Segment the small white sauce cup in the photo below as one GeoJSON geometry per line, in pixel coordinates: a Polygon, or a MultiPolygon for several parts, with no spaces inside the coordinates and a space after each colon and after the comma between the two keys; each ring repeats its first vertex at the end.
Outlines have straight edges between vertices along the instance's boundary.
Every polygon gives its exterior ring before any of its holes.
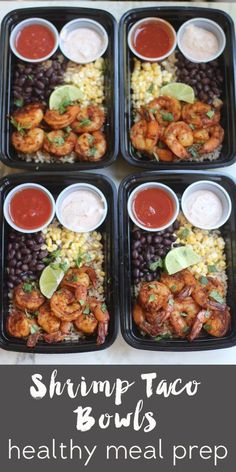
{"type": "Polygon", "coordinates": [[[50,224],[54,217],[55,213],[55,202],[54,198],[50,192],[45,187],[38,184],[30,183],[24,183],[26,184],[21,184],[12,189],[8,194],[4,202],[3,209],[4,216],[7,222],[11,227],[19,232],[24,233],[35,233],[43,230],[50,224]],[[51,213],[47,221],[42,225],[34,229],[25,229],[17,226],[12,220],[10,213],[10,203],[13,196],[20,191],[30,188],[37,189],[45,193],[48,197],[50,201],[51,205],[51,213]]]}
{"type": "Polygon", "coordinates": [[[20,59],[25,62],[33,63],[37,63],[42,62],[48,59],[55,53],[58,48],[59,44],[59,34],[56,28],[52,23],[47,20],[40,18],[29,18],[24,20],[16,25],[12,31],[10,37],[10,46],[13,53],[20,59]],[[55,43],[54,47],[49,54],[43,57],[35,59],[27,58],[19,53],[16,47],[16,38],[19,32],[26,27],[31,25],[41,25],[46,27],[50,30],[53,35],[55,43]]]}
{"type": "Polygon", "coordinates": [[[181,203],[182,210],[186,219],[193,225],[198,228],[205,230],[214,230],[219,228],[224,225],[229,218],[232,210],[232,204],[231,199],[227,191],[220,185],[214,182],[205,180],[207,181],[202,180],[194,183],[187,187],[182,196],[181,203]],[[203,225],[196,224],[196,222],[189,217],[187,206],[187,201],[190,195],[195,192],[201,190],[205,190],[213,192],[220,200],[222,205],[222,215],[220,219],[216,225],[208,226],[210,225],[203,225]]]}
{"type": "Polygon", "coordinates": [[[80,233],[93,231],[97,229],[104,221],[107,215],[108,209],[107,201],[103,193],[97,187],[90,184],[84,183],[79,183],[77,184],[73,184],[65,188],[59,195],[56,201],[56,215],[61,225],[71,231],[80,233]],[[73,227],[65,224],[62,216],[62,212],[61,212],[65,198],[69,196],[70,194],[80,190],[87,190],[96,194],[101,201],[104,207],[104,210],[100,220],[97,224],[85,229],[86,228],[79,227],[76,229],[73,227]]]}
{"type": "Polygon", "coordinates": [[[79,61],[80,64],[84,64],[92,62],[96,60],[102,56],[105,52],[108,46],[108,35],[104,27],[99,23],[91,19],[84,18],[80,18],[71,21],[65,24],[60,33],[59,38],[59,46],[64,56],[70,60],[76,62],[73,57],[68,54],[64,45],[65,39],[68,33],[81,28],[86,28],[90,29],[94,31],[101,37],[103,41],[103,45],[99,52],[92,57],[87,60],[83,60],[79,61]]]}
{"type": "Polygon", "coordinates": [[[225,48],[226,44],[226,39],[225,34],[222,28],[215,22],[209,19],[205,18],[194,18],[189,20],[182,24],[178,31],[177,36],[177,43],[180,50],[185,57],[190,61],[196,63],[206,63],[212,61],[216,59],[221,55],[225,48]],[[217,52],[213,55],[204,60],[202,59],[198,59],[192,55],[188,54],[185,49],[182,42],[183,36],[186,30],[186,26],[187,27],[192,25],[204,29],[210,32],[215,35],[218,41],[218,48],[217,52]]]}
{"type": "Polygon", "coordinates": [[[136,22],[131,28],[128,34],[128,44],[130,49],[133,53],[135,55],[141,59],[145,61],[152,62],[162,61],[163,60],[172,54],[176,47],[177,43],[177,39],[176,32],[172,25],[168,22],[158,17],[147,17],[149,18],[144,18],[136,22]],[[155,57],[156,58],[144,56],[138,53],[135,48],[133,44],[133,40],[134,34],[137,28],[138,28],[144,23],[153,22],[151,21],[156,21],[156,22],[165,24],[170,30],[173,36],[173,44],[169,51],[165,54],[161,56],[155,57]]]}
{"type": "Polygon", "coordinates": [[[128,199],[127,208],[129,216],[135,225],[147,231],[154,232],[162,231],[170,226],[176,220],[179,213],[179,201],[177,196],[173,190],[169,187],[163,184],[156,182],[147,182],[149,183],[142,184],[135,188],[131,193],[128,199]],[[174,210],[172,218],[168,222],[167,224],[157,228],[150,228],[145,226],[140,223],[135,214],[133,208],[133,204],[136,197],[139,192],[151,188],[160,189],[166,192],[171,198],[173,202],[174,206],[174,210]]]}

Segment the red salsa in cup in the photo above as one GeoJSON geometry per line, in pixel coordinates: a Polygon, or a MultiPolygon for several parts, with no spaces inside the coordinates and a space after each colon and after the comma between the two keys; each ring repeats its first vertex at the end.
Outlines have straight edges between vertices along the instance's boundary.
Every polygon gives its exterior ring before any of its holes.
{"type": "Polygon", "coordinates": [[[143,22],[135,28],[132,39],[133,47],[137,52],[139,54],[145,57],[150,58],[156,58],[161,57],[168,53],[172,49],[175,39],[171,25],[166,22],[159,20],[150,19],[145,22],[143,22]]]}
{"type": "Polygon", "coordinates": [[[14,224],[20,228],[27,230],[32,230],[40,227],[47,223],[50,217],[52,210],[52,205],[50,200],[48,196],[45,192],[40,189],[36,188],[29,188],[31,187],[20,190],[14,194],[10,201],[9,208],[9,213],[12,220],[14,224]]]}
{"type": "Polygon", "coordinates": [[[160,228],[168,224],[168,223],[172,218],[174,214],[175,210],[175,205],[173,200],[168,192],[162,189],[153,187],[142,190],[138,192],[134,199],[133,204],[133,212],[138,222],[147,228],[160,228]]]}
{"type": "Polygon", "coordinates": [[[17,34],[15,42],[15,47],[19,54],[28,59],[38,59],[43,58],[49,54],[53,49],[55,45],[55,40],[54,36],[52,32],[48,27],[41,24],[32,24],[27,26],[26,26],[17,34]]]}

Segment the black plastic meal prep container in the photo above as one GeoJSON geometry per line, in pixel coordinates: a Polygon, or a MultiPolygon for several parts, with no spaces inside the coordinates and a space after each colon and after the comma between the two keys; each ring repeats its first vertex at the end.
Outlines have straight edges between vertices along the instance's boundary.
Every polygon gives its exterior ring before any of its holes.
{"type": "Polygon", "coordinates": [[[121,17],[119,29],[120,55],[120,134],[121,152],[123,156],[130,164],[150,170],[179,169],[204,169],[221,167],[230,165],[235,162],[236,156],[236,145],[235,132],[236,128],[235,109],[236,96],[235,91],[235,35],[234,24],[230,16],[223,11],[211,8],[185,7],[169,6],[171,7],[154,6],[156,7],[141,8],[130,10],[121,17]],[[218,23],[222,28],[226,36],[226,47],[219,59],[224,77],[222,98],[224,103],[221,112],[221,123],[225,131],[225,135],[222,149],[220,157],[216,161],[192,162],[183,161],[181,162],[159,162],[151,161],[146,158],[138,158],[137,153],[132,147],[129,136],[130,130],[133,123],[132,116],[131,89],[130,90],[131,75],[133,67],[133,53],[130,51],[127,40],[128,33],[133,24],[146,17],[160,17],[170,22],[177,31],[184,22],[195,17],[201,17],[210,19],[218,23]]]}
{"type": "Polygon", "coordinates": [[[158,172],[147,172],[131,175],[124,179],[120,185],[119,196],[120,256],[121,256],[120,275],[120,296],[121,330],[122,334],[126,342],[134,348],[157,351],[191,351],[210,350],[230,347],[236,345],[236,232],[236,209],[234,203],[236,200],[236,184],[230,177],[219,173],[208,173],[185,171],[176,171],[174,174],[169,171],[160,171],[158,172]],[[226,255],[228,284],[227,301],[231,311],[232,322],[230,331],[225,337],[219,338],[213,337],[207,334],[191,342],[181,339],[164,339],[158,341],[148,336],[142,336],[132,319],[132,307],[134,302],[131,269],[131,232],[133,224],[128,215],[127,206],[128,197],[134,188],[146,182],[159,182],[167,185],[177,194],[180,200],[185,189],[194,182],[208,179],[221,185],[227,190],[231,197],[233,205],[231,216],[224,226],[221,229],[221,234],[225,241],[225,251],[226,255]]]}
{"type": "Polygon", "coordinates": [[[67,173],[64,175],[58,172],[48,173],[39,173],[35,174],[26,173],[24,174],[14,174],[4,177],[0,182],[0,192],[1,208],[3,208],[4,199],[11,189],[20,184],[31,182],[40,184],[46,187],[53,195],[56,200],[58,195],[66,186],[80,182],[92,184],[99,188],[104,194],[107,200],[108,206],[108,211],[107,216],[103,224],[97,229],[102,235],[103,250],[104,254],[105,288],[104,292],[106,301],[110,315],[109,330],[104,344],[100,346],[96,346],[96,336],[90,337],[76,341],[65,341],[55,344],[51,344],[41,341],[33,348],[27,348],[25,340],[17,339],[9,336],[6,330],[6,319],[8,315],[9,305],[6,268],[7,260],[7,247],[10,227],[5,220],[2,211],[0,218],[1,230],[0,234],[1,256],[1,264],[0,285],[1,289],[0,300],[0,347],[7,350],[23,352],[42,353],[71,353],[97,351],[108,348],[114,341],[117,335],[118,313],[117,286],[118,282],[117,271],[118,232],[117,231],[117,193],[114,184],[106,177],[102,175],[85,173],[77,174],[67,173]]]}
{"type": "Polygon", "coordinates": [[[104,168],[110,165],[117,157],[119,141],[118,86],[118,66],[117,31],[118,27],[115,18],[108,12],[94,8],[68,7],[55,6],[53,7],[41,7],[17,9],[8,13],[4,18],[1,25],[1,32],[0,41],[1,45],[0,60],[0,99],[1,115],[0,134],[1,138],[0,157],[1,161],[7,166],[29,170],[66,171],[75,171],[104,168]],[[77,162],[72,164],[68,163],[41,163],[27,162],[19,158],[16,151],[11,144],[10,139],[10,135],[14,128],[10,123],[9,119],[11,108],[13,102],[12,89],[12,75],[14,64],[18,60],[11,51],[9,40],[11,32],[16,25],[29,17],[36,17],[43,18],[53,23],[57,28],[59,32],[66,23],[77,18],[84,18],[84,17],[98,21],[106,30],[108,34],[109,42],[107,49],[103,56],[105,60],[105,100],[104,105],[107,112],[106,119],[106,123],[104,127],[107,143],[107,150],[102,160],[97,162],[77,162]]]}

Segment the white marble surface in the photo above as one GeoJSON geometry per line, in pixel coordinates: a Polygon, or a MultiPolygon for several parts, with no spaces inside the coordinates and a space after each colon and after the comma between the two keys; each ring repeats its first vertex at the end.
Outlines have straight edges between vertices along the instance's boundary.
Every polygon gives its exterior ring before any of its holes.
{"type": "MultiPolygon", "coordinates": [[[[46,355],[38,354],[22,354],[0,350],[0,364],[92,364],[236,364],[236,347],[232,348],[207,352],[184,352],[180,353],[156,352],[151,352],[133,349],[127,345],[119,334],[113,345],[107,350],[95,353],[69,354],[46,355]]],[[[165,2],[113,2],[101,1],[97,2],[77,1],[69,1],[70,6],[86,6],[94,8],[98,7],[111,12],[118,20],[123,13],[131,8],[146,6],[165,4],[165,2]]],[[[68,2],[58,1],[0,1],[0,21],[8,12],[17,8],[39,6],[68,5],[68,2]]],[[[100,171],[111,177],[118,185],[122,178],[129,174],[133,173],[138,170],[128,165],[120,157],[114,165],[107,169],[100,171]]],[[[236,20],[236,4],[230,3],[208,3],[194,2],[194,6],[209,6],[221,9],[226,11],[236,20]]],[[[236,165],[226,168],[225,172],[236,178],[236,165]]],[[[187,2],[166,2],[167,4],[178,5],[187,5],[191,3],[187,2]]],[[[9,173],[9,169],[2,166],[0,172],[1,176],[9,173]]]]}

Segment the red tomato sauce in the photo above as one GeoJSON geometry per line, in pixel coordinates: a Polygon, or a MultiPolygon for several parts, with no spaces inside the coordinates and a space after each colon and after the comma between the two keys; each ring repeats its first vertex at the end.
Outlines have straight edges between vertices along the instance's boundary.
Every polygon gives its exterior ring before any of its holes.
{"type": "Polygon", "coordinates": [[[46,193],[39,189],[33,188],[27,188],[20,190],[14,194],[10,202],[9,208],[9,212],[12,220],[18,227],[29,230],[31,229],[35,229],[45,224],[48,220],[51,214],[52,208],[51,202],[49,198],[46,193]]]}
{"type": "Polygon", "coordinates": [[[133,46],[139,54],[148,58],[153,58],[160,57],[166,54],[172,47],[174,42],[174,38],[173,33],[169,26],[162,22],[154,21],[150,20],[136,28],[133,38],[133,46]]]}
{"type": "Polygon", "coordinates": [[[37,24],[32,24],[22,29],[18,34],[16,38],[15,46],[17,50],[20,54],[26,58],[31,59],[38,59],[42,58],[46,56],[51,52],[55,45],[55,39],[53,34],[49,28],[43,25],[37,24]]]}
{"type": "Polygon", "coordinates": [[[169,194],[164,190],[156,188],[149,188],[139,192],[135,198],[133,204],[133,210],[138,221],[144,226],[148,228],[159,228],[165,225],[169,222],[173,215],[175,209],[173,200],[169,194]]]}

